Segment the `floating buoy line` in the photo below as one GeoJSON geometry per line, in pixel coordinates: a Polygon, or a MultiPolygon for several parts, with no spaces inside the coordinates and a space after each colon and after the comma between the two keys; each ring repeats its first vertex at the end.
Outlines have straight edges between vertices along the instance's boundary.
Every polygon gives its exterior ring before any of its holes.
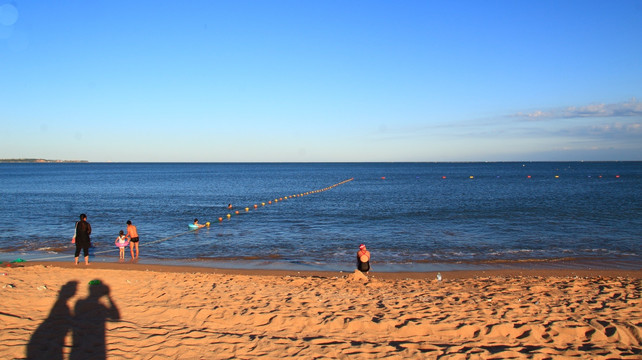
{"type": "MultiPolygon", "coordinates": [[[[351,181],[355,178],[350,178],[330,186],[321,189],[304,192],[296,194],[278,197],[273,199],[256,203],[250,206],[242,207],[240,208],[244,210],[236,210],[232,212],[228,213],[224,216],[221,216],[216,219],[219,223],[222,223],[224,219],[230,220],[233,215],[239,215],[243,213],[247,213],[253,210],[257,210],[261,207],[268,205],[275,204],[292,199],[315,194],[327,191],[351,181]]],[[[210,226],[212,222],[205,222],[206,227],[210,226]]],[[[198,228],[190,230],[190,231],[194,231],[198,230],[198,228]]],[[[231,204],[227,209],[232,209],[231,204]]]]}
{"type": "MultiPolygon", "coordinates": [[[[587,178],[597,178],[601,179],[605,178],[609,178],[611,176],[599,175],[586,175],[587,178]]],[[[503,177],[498,175],[496,176],[487,175],[482,177],[487,178],[501,178],[503,177]]],[[[476,175],[471,175],[466,178],[470,179],[477,179],[476,175]]],[[[562,178],[562,176],[556,174],[552,178],[558,179],[562,178]]],[[[446,179],[450,179],[452,178],[446,176],[446,175],[439,177],[444,180],[446,179]]],[[[525,177],[528,179],[532,179],[535,177],[532,175],[526,175],[525,177]]],[[[616,179],[620,179],[622,175],[614,175],[613,177],[616,179]]],[[[549,178],[548,176],[538,176],[539,179],[544,179],[549,178]]],[[[382,180],[386,180],[386,177],[381,177],[382,180]]],[[[421,177],[417,176],[416,178],[418,179],[421,177]]],[[[512,179],[515,176],[511,176],[512,179]]],[[[573,176],[568,176],[571,177],[575,177],[573,176]]]]}

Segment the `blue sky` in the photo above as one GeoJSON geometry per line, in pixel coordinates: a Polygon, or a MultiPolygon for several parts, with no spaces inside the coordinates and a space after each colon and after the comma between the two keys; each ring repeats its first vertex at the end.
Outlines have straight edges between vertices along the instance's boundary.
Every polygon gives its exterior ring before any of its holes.
{"type": "Polygon", "coordinates": [[[0,1],[0,158],[82,159],[92,161],[261,161],[445,161],[642,160],[642,1],[298,1],[0,1]]]}

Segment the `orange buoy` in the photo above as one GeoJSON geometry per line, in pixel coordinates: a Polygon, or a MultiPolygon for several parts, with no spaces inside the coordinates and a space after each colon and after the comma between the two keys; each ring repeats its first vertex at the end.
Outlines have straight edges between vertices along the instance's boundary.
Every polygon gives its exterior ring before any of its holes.
{"type": "Polygon", "coordinates": [[[237,210],[236,209],[235,214],[239,214],[239,211],[237,210]]]}
{"type": "Polygon", "coordinates": [[[220,222],[224,219],[221,217],[218,218],[219,222],[220,222]]]}

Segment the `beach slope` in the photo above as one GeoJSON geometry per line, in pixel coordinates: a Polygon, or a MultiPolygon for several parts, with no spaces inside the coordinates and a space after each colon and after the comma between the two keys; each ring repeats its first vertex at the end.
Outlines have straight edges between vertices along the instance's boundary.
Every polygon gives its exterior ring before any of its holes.
{"type": "Polygon", "coordinates": [[[2,300],[0,311],[0,358],[49,358],[75,356],[135,359],[304,358],[347,358],[534,359],[565,358],[598,359],[640,359],[642,355],[642,271],[525,271],[447,272],[439,282],[433,274],[371,274],[367,281],[351,273],[311,273],[242,271],[121,264],[104,265],[33,264],[20,267],[2,267],[0,281],[2,300]]]}

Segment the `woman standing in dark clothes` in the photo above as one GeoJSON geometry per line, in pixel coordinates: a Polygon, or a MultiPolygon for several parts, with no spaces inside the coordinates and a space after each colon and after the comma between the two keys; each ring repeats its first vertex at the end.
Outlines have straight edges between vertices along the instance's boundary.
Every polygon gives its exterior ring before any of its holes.
{"type": "Polygon", "coordinates": [[[91,228],[90,224],[86,221],[88,217],[84,214],[80,214],[80,221],[76,223],[76,239],[75,264],[78,265],[79,255],[82,248],[86,265],[89,265],[89,259],[88,255],[90,244],[90,240],[91,228]]]}

